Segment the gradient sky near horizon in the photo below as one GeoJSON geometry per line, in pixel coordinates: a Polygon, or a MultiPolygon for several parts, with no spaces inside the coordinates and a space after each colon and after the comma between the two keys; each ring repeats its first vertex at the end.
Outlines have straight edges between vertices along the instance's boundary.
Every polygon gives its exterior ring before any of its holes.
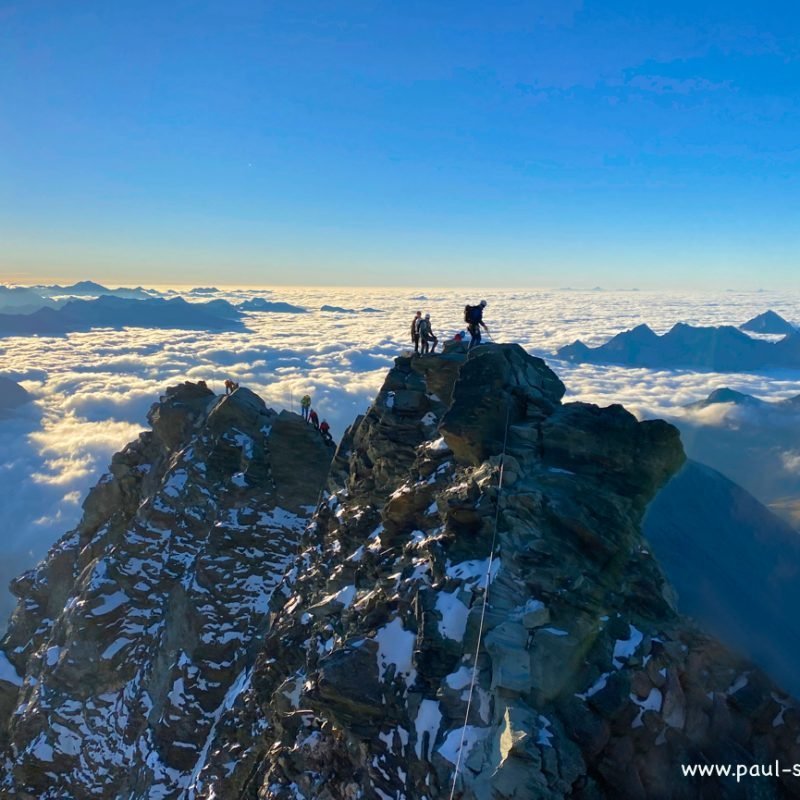
{"type": "Polygon", "coordinates": [[[674,0],[667,4],[611,0],[532,0],[528,2],[242,2],[108,2],[0,1],[0,281],[24,283],[89,278],[112,283],[419,285],[669,287],[775,287],[800,285],[800,12],[794,4],[674,0]]]}

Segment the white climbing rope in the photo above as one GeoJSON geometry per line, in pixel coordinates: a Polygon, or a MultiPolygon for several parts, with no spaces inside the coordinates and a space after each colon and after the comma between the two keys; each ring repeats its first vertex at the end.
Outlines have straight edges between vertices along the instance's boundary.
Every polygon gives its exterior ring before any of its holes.
{"type": "Polygon", "coordinates": [[[503,485],[504,468],[510,418],[510,404],[507,409],[507,413],[501,458],[493,533],[486,574],[484,591],[478,633],[473,660],[473,664],[464,723],[462,730],[458,753],[449,800],[455,800],[457,782],[460,772],[468,722],[478,670],[478,658],[482,640],[486,611],[488,604],[489,587],[496,543],[500,509],[500,501],[503,485]]]}

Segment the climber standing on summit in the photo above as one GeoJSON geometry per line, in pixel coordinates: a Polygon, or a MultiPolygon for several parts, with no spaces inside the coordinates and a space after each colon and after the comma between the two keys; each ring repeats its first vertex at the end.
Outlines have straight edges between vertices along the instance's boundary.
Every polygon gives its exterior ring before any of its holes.
{"type": "Polygon", "coordinates": [[[481,300],[477,306],[465,305],[465,310],[464,319],[468,326],[468,330],[471,336],[469,350],[473,347],[481,344],[481,326],[488,334],[489,330],[483,321],[483,311],[487,304],[486,300],[481,300]]]}
{"type": "Polygon", "coordinates": [[[301,411],[302,417],[305,422],[309,422],[309,415],[311,403],[311,399],[309,395],[305,394],[301,399],[301,411]]]}
{"type": "Polygon", "coordinates": [[[416,355],[419,355],[420,334],[419,327],[422,320],[422,311],[417,311],[411,323],[411,339],[414,346],[414,351],[416,355]]]}
{"type": "Polygon", "coordinates": [[[429,312],[420,322],[418,329],[421,342],[421,350],[422,354],[435,353],[435,348],[439,339],[433,334],[430,319],[429,312]]]}

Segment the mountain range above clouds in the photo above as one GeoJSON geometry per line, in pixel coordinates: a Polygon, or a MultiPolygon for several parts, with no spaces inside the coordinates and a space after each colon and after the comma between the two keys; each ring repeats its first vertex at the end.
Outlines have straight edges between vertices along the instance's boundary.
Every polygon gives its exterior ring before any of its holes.
{"type": "Polygon", "coordinates": [[[16,286],[0,285],[0,313],[30,314],[43,308],[57,308],[74,298],[92,299],[106,296],[137,300],[145,300],[160,296],[157,291],[140,288],[109,288],[93,281],[85,280],[69,285],[48,285],[16,286]]]}
{"type": "MultiPolygon", "coordinates": [[[[0,286],[0,313],[26,315],[45,308],[56,309],[61,308],[73,300],[79,299],[89,302],[111,298],[146,302],[159,299],[175,300],[185,295],[191,297],[206,298],[222,294],[216,287],[198,287],[185,292],[169,290],[163,292],[155,289],[135,288],[109,288],[94,281],[86,280],[69,285],[0,286]]],[[[305,313],[307,309],[284,302],[267,300],[260,297],[252,297],[234,304],[242,311],[287,313],[305,313]]],[[[230,302],[219,297],[217,302],[230,302]]]]}
{"type": "Polygon", "coordinates": [[[141,286],[133,288],[122,287],[116,288],[110,288],[91,280],[82,280],[70,285],[34,285],[30,288],[44,297],[96,297],[104,295],[133,299],[145,300],[152,297],[157,293],[152,290],[145,289],[141,286]]]}
{"type": "Polygon", "coordinates": [[[710,326],[694,326],[679,322],[660,336],[645,323],[614,336],[605,343],[596,347],[589,347],[580,340],[558,349],[556,357],[576,363],[617,364],[657,369],[668,368],[682,368],[723,372],[734,371],[746,371],[780,367],[800,368],[800,332],[772,311],[749,320],[747,329],[761,333],[773,333],[778,328],[785,328],[779,332],[786,335],[776,342],[752,337],[739,328],[730,325],[710,326]]]}
{"type": "Polygon", "coordinates": [[[28,314],[47,307],[54,308],[59,304],[49,298],[28,287],[0,285],[0,312],[22,314],[28,314]]]}
{"type": "Polygon", "coordinates": [[[90,330],[94,328],[121,328],[125,327],[168,328],[210,330],[227,330],[243,328],[240,311],[226,301],[221,299],[202,303],[189,303],[179,297],[168,300],[158,297],[141,300],[104,295],[98,298],[83,300],[71,300],[57,308],[43,308],[29,314],[0,314],[0,336],[59,335],[74,331],[90,330]]]}
{"type": "Polygon", "coordinates": [[[307,313],[307,309],[302,307],[281,301],[275,301],[269,300],[259,297],[255,297],[236,304],[237,308],[243,311],[254,312],[277,313],[298,314],[307,313]]]}
{"type": "MultiPolygon", "coordinates": [[[[146,327],[212,331],[242,328],[241,313],[308,314],[310,309],[295,304],[256,296],[236,301],[221,298],[207,299],[222,293],[214,287],[197,287],[183,294],[172,290],[163,293],[149,289],[109,289],[92,281],[82,281],[68,286],[0,287],[0,335],[53,335],[96,328],[146,327]],[[194,299],[188,302],[183,298],[184,294],[194,299]]],[[[368,307],[357,309],[323,304],[319,312],[343,314],[368,314],[381,313],[379,309],[368,307]]]]}

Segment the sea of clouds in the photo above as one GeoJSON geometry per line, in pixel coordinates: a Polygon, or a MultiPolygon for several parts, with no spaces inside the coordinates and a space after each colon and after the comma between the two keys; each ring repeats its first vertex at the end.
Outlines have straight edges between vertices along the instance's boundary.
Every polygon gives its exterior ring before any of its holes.
{"type": "MultiPolygon", "coordinates": [[[[678,321],[704,325],[739,324],[770,307],[793,322],[800,320],[800,294],[721,291],[715,294],[585,291],[491,291],[321,288],[227,289],[193,293],[159,287],[163,292],[203,301],[219,297],[235,302],[260,297],[305,307],[306,314],[251,313],[245,316],[246,331],[207,332],[148,329],[107,330],[75,333],[62,337],[0,337],[0,373],[19,381],[36,399],[0,422],[0,586],[35,563],[55,540],[78,522],[85,493],[105,470],[111,456],[146,427],[146,411],[168,385],[185,380],[204,380],[220,394],[228,377],[258,392],[272,408],[299,408],[299,397],[308,392],[337,439],[357,414],[367,409],[394,357],[408,349],[410,320],[417,309],[430,313],[434,330],[442,341],[463,328],[463,304],[486,298],[489,303],[485,316],[495,340],[517,342],[533,354],[545,358],[566,384],[569,399],[605,404],[622,403],[640,418],[662,416],[692,424],[730,425],[729,409],[690,413],[681,407],[724,385],[770,400],[800,394],[800,371],[724,375],[680,370],[653,370],[594,365],[572,365],[552,358],[554,351],[578,338],[593,346],[644,321],[661,334],[678,321]],[[381,313],[320,312],[323,305],[352,309],[373,308],[381,313]]],[[[10,595],[0,589],[0,620],[5,620],[13,604],[10,595]]],[[[790,451],[785,458],[800,471],[800,454],[790,451]]]]}

